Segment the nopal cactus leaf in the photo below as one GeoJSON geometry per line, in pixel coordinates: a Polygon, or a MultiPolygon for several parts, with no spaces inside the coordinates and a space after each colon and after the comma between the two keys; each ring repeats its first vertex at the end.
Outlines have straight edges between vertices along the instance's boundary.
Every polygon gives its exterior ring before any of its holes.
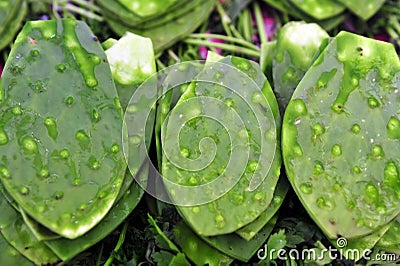
{"type": "Polygon", "coordinates": [[[28,22],[18,36],[6,64],[2,79],[2,95],[5,95],[0,104],[1,113],[0,128],[1,135],[0,166],[2,173],[1,180],[7,190],[19,205],[33,218],[52,231],[67,238],[76,238],[93,228],[108,212],[118,195],[123,180],[126,167],[122,151],[122,112],[105,53],[85,23],[64,19],[55,21],[40,21],[28,22]]]}
{"type": "MultiPolygon", "coordinates": [[[[136,182],[132,182],[129,188],[121,198],[111,209],[103,219],[91,230],[82,236],[76,239],[70,239],[62,238],[53,240],[49,240],[44,242],[58,257],[64,261],[66,261],[72,258],[95,244],[113,232],[128,216],[135,208],[140,201],[145,191],[136,182]]],[[[149,168],[147,164],[143,164],[143,166],[135,178],[144,182],[147,180],[149,168]]],[[[127,171],[127,175],[129,175],[129,171],[127,171]]]]}
{"type": "Polygon", "coordinates": [[[292,95],[294,90],[312,63],[319,51],[322,44],[323,48],[327,43],[329,36],[320,26],[314,23],[296,22],[290,22],[286,24],[278,31],[277,42],[274,52],[273,65],[272,74],[273,72],[274,89],[282,115],[292,95]]]}
{"type": "Polygon", "coordinates": [[[399,252],[400,250],[400,233],[399,235],[400,229],[400,216],[397,216],[395,220],[392,222],[390,227],[382,237],[377,244],[377,247],[387,251],[394,251],[399,252]],[[398,248],[394,249],[393,248],[393,247],[397,247],[398,248]]]}
{"type": "Polygon", "coordinates": [[[178,210],[188,224],[197,234],[209,236],[231,233],[254,220],[270,205],[280,172],[279,131],[280,118],[275,97],[268,82],[257,64],[251,61],[236,57],[227,57],[216,63],[207,62],[203,72],[198,73],[197,80],[191,83],[170,113],[167,121],[161,132],[163,151],[162,170],[165,186],[178,210]],[[217,76],[218,83],[200,82],[206,80],[211,80],[217,76]],[[237,113],[246,114],[243,118],[237,117],[237,113]],[[178,124],[186,120],[190,121],[183,126],[178,124]],[[252,187],[255,180],[258,186],[252,187]],[[207,138],[215,144],[205,141],[207,138]],[[214,119],[207,119],[210,115],[214,119]],[[249,158],[245,156],[249,151],[249,158]],[[251,142],[247,147],[247,141],[251,142]],[[210,162],[209,166],[204,162],[210,162]]]}
{"type": "Polygon", "coordinates": [[[0,257],[4,265],[11,265],[28,266],[32,266],[32,262],[31,262],[14,248],[0,233],[0,257]]]}
{"type": "Polygon", "coordinates": [[[244,239],[248,241],[256,235],[273,217],[276,213],[282,204],[287,192],[289,188],[289,185],[285,178],[280,178],[277,185],[275,190],[273,199],[271,203],[268,207],[257,219],[236,231],[235,233],[244,239]]]}
{"type": "Polygon", "coordinates": [[[36,264],[47,264],[59,262],[59,258],[42,242],[38,241],[24,222],[20,214],[15,208],[13,208],[3,195],[4,194],[0,193],[0,209],[1,213],[0,220],[0,226],[1,230],[0,232],[5,239],[20,253],[36,264]]]}
{"type": "Polygon", "coordinates": [[[232,258],[222,253],[210,246],[206,243],[193,232],[185,223],[181,221],[174,226],[173,233],[173,237],[176,243],[179,245],[186,256],[197,265],[205,265],[214,266],[225,265],[229,265],[233,262],[232,258]]]}
{"type": "Polygon", "coordinates": [[[351,1],[341,0],[336,0],[346,6],[352,13],[356,14],[356,15],[364,20],[367,20],[373,16],[381,7],[384,4],[385,0],[355,0],[351,1]]]}
{"type": "Polygon", "coordinates": [[[203,0],[198,5],[181,16],[162,25],[148,29],[140,29],[124,24],[117,20],[115,16],[105,16],[105,18],[112,30],[121,36],[125,34],[128,31],[142,36],[151,38],[156,52],[159,52],[167,48],[193,31],[207,18],[215,4],[215,0],[203,0]],[[196,12],[196,16],[192,15],[196,12]]]}
{"type": "Polygon", "coordinates": [[[231,234],[209,237],[200,237],[211,246],[233,258],[237,259],[244,262],[248,262],[251,258],[263,245],[270,235],[275,225],[277,220],[277,216],[275,215],[252,239],[248,241],[242,238],[236,234],[231,234]]]}
{"type": "Polygon", "coordinates": [[[328,45],[311,67],[297,87],[285,113],[282,132],[282,148],[285,166],[288,177],[298,196],[311,216],[328,237],[334,239],[340,236],[354,238],[369,234],[391,221],[400,211],[400,181],[398,168],[400,163],[398,155],[400,132],[398,109],[400,82],[400,63],[394,48],[391,44],[370,39],[342,31],[328,45]]]}
{"type": "Polygon", "coordinates": [[[147,1],[141,0],[118,0],[118,2],[119,2],[129,10],[134,13],[141,17],[146,17],[153,16],[157,14],[158,15],[162,12],[169,9],[174,4],[179,1],[177,0],[145,0],[147,1]]]}
{"type": "MultiPolygon", "coordinates": [[[[12,17],[11,16],[9,21],[5,21],[5,23],[4,27],[2,31],[0,30],[1,37],[0,40],[0,50],[2,49],[10,43],[11,43],[19,29],[20,29],[22,23],[27,13],[28,9],[27,5],[28,5],[26,1],[20,1],[20,3],[16,3],[14,7],[15,8],[17,12],[12,17]]],[[[13,14],[11,13],[8,15],[10,16],[13,14]]]]}
{"type": "Polygon", "coordinates": [[[321,20],[333,17],[341,13],[345,10],[345,6],[338,2],[334,0],[290,0],[292,3],[304,12],[308,14],[318,20],[321,20]]]}
{"type": "Polygon", "coordinates": [[[56,234],[40,224],[26,213],[22,208],[18,208],[19,212],[23,218],[24,222],[28,227],[37,240],[40,241],[55,239],[61,238],[61,236],[57,234],[56,234]]]}

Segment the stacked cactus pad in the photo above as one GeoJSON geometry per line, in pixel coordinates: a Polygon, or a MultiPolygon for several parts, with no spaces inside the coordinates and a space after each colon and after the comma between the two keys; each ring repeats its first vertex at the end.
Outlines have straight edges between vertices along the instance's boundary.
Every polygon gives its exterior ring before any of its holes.
{"type": "MultiPolygon", "coordinates": [[[[370,249],[376,246],[389,252],[399,252],[400,202],[400,158],[397,153],[400,137],[399,95],[400,85],[400,62],[393,45],[343,31],[331,38],[319,25],[302,22],[287,23],[280,31],[271,57],[272,73],[264,73],[255,61],[234,56],[223,57],[210,52],[205,62],[185,62],[156,73],[154,50],[163,49],[175,41],[169,37],[191,31],[210,11],[215,1],[149,1],[147,6],[135,5],[135,1],[98,1],[104,8],[104,14],[116,31],[125,34],[118,40],[110,39],[101,44],[84,22],[68,19],[28,22],[16,38],[0,81],[0,258],[8,265],[51,264],[69,260],[100,241],[116,229],[136,207],[146,191],[152,196],[160,213],[167,208],[175,208],[181,219],[173,225],[172,236],[166,236],[150,215],[148,221],[174,254],[172,261],[180,265],[229,265],[235,260],[247,262],[263,247],[278,221],[278,211],[291,187],[310,216],[332,243],[343,237],[349,241],[347,248],[370,249]],[[157,154],[152,162],[146,157],[153,137],[157,154]],[[172,11],[161,20],[153,20],[154,13],[172,11]],[[154,177],[153,169],[158,167],[160,180],[154,177]],[[189,16],[196,9],[199,18],[189,16]],[[139,36],[124,30],[130,30],[145,36],[139,36]]],[[[297,10],[324,21],[339,17],[350,4],[326,0],[325,10],[308,8],[314,1],[286,0],[275,5],[295,5],[297,10]]],[[[372,11],[381,1],[373,1],[372,11]]]]}

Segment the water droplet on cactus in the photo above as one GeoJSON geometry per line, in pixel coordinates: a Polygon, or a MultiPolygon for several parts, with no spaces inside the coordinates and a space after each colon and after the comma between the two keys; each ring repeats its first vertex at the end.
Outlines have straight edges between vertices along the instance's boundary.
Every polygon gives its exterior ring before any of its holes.
{"type": "Polygon", "coordinates": [[[62,64],[58,64],[56,68],[58,72],[63,73],[64,73],[66,69],[66,65],[61,63],[62,64]]]}
{"type": "Polygon", "coordinates": [[[21,115],[22,113],[22,109],[20,105],[16,105],[18,106],[14,106],[12,109],[12,113],[17,116],[21,115]]]}
{"type": "Polygon", "coordinates": [[[307,109],[305,104],[303,100],[301,99],[294,99],[292,102],[293,106],[294,104],[294,109],[298,117],[299,116],[307,114],[307,109]]]}
{"type": "Polygon", "coordinates": [[[200,213],[200,208],[196,206],[195,207],[191,207],[193,208],[191,209],[193,213],[197,214],[200,213]]]}
{"type": "Polygon", "coordinates": [[[87,86],[91,88],[93,88],[98,85],[98,82],[96,78],[92,77],[87,77],[85,81],[87,86]]]}
{"type": "Polygon", "coordinates": [[[73,186],[77,186],[81,185],[82,181],[80,178],[74,178],[72,182],[73,186]]]}
{"type": "Polygon", "coordinates": [[[303,152],[301,146],[297,144],[297,146],[296,144],[293,148],[293,154],[297,157],[299,157],[303,155],[303,152]]]}
{"type": "Polygon", "coordinates": [[[358,227],[362,227],[366,224],[365,223],[363,219],[358,219],[356,223],[356,226],[358,227]]]}
{"type": "Polygon", "coordinates": [[[361,127],[357,124],[353,124],[352,129],[351,127],[351,131],[355,134],[359,134],[360,130],[361,132],[361,127]]]}
{"type": "Polygon", "coordinates": [[[252,95],[252,102],[255,104],[261,104],[265,105],[266,101],[265,98],[261,92],[254,92],[252,95]]]}
{"type": "Polygon", "coordinates": [[[368,98],[368,106],[371,108],[375,108],[379,106],[379,102],[378,101],[375,97],[372,96],[368,98]]]}
{"type": "Polygon", "coordinates": [[[351,210],[355,208],[356,205],[354,201],[349,201],[347,204],[347,208],[351,210]]]}
{"type": "Polygon", "coordinates": [[[20,190],[21,195],[25,195],[24,196],[29,194],[29,188],[25,186],[21,186],[19,192],[20,190]]]}
{"type": "Polygon", "coordinates": [[[332,105],[331,109],[336,113],[339,114],[343,112],[344,111],[343,109],[343,105],[340,103],[336,102],[332,105]]]}
{"type": "Polygon", "coordinates": [[[46,117],[44,121],[44,124],[47,130],[49,136],[54,140],[56,140],[58,135],[57,125],[55,119],[51,117],[46,117]]]}
{"type": "Polygon", "coordinates": [[[319,197],[316,201],[317,206],[320,208],[321,208],[325,207],[326,203],[325,199],[323,197],[319,197]]]}
{"type": "Polygon", "coordinates": [[[188,181],[188,185],[190,186],[194,186],[198,184],[198,180],[195,176],[191,176],[188,181]]]}
{"type": "Polygon", "coordinates": [[[371,182],[367,184],[365,188],[365,193],[366,195],[371,201],[376,202],[379,200],[379,191],[377,187],[372,183],[371,182]]]}
{"type": "Polygon", "coordinates": [[[380,205],[376,208],[376,212],[380,215],[382,215],[386,213],[387,209],[385,205],[380,205]]]}
{"type": "Polygon", "coordinates": [[[33,57],[38,57],[40,55],[40,51],[36,49],[32,49],[34,50],[31,50],[30,55],[33,57]]]}
{"type": "Polygon", "coordinates": [[[0,145],[5,145],[7,144],[9,140],[8,139],[7,133],[2,129],[0,129],[0,145]]]}
{"type": "Polygon", "coordinates": [[[66,98],[65,103],[70,106],[71,105],[74,103],[74,98],[71,96],[70,96],[66,98]]]}
{"type": "Polygon", "coordinates": [[[221,214],[217,214],[216,219],[215,217],[216,227],[219,229],[221,229],[225,227],[226,223],[225,219],[221,214]]]}
{"type": "Polygon", "coordinates": [[[43,213],[46,209],[46,206],[42,205],[38,205],[37,207],[36,205],[36,208],[39,213],[43,213]]]}
{"type": "Polygon", "coordinates": [[[323,134],[324,132],[325,134],[325,128],[319,123],[317,123],[313,125],[313,129],[314,135],[319,136],[323,134]]]}
{"type": "Polygon", "coordinates": [[[400,139],[400,121],[397,117],[393,116],[388,120],[388,122],[386,127],[387,129],[387,133],[389,138],[392,139],[400,139]]]}
{"type": "Polygon", "coordinates": [[[256,170],[258,166],[258,162],[256,161],[253,161],[249,162],[246,168],[247,171],[251,173],[254,173],[256,170]]]}
{"type": "Polygon", "coordinates": [[[233,203],[234,204],[238,206],[242,204],[244,200],[244,196],[242,194],[238,193],[234,193],[231,195],[231,199],[233,203]]]}
{"type": "Polygon", "coordinates": [[[260,201],[264,198],[264,194],[261,192],[257,192],[254,196],[254,200],[259,201],[260,201]]]}
{"type": "Polygon", "coordinates": [[[384,152],[382,146],[377,144],[372,147],[372,154],[375,158],[379,159],[383,157],[384,156],[384,152]]]}
{"type": "Polygon", "coordinates": [[[399,172],[397,167],[395,163],[393,162],[387,162],[384,169],[384,183],[388,185],[390,187],[395,188],[400,186],[399,181],[400,183],[399,176],[399,172]]]}
{"type": "MultiPolygon", "coordinates": [[[[134,104],[132,104],[128,106],[126,110],[126,112],[131,114],[136,112],[138,111],[138,107],[134,104]]],[[[167,112],[168,114],[169,108],[168,106],[167,104],[163,103],[162,106],[162,108],[166,108],[168,110],[167,112]],[[167,105],[166,107],[165,105],[167,105]]]]}
{"type": "Polygon", "coordinates": [[[360,174],[361,172],[361,170],[359,166],[353,166],[352,171],[354,174],[360,174]]]}
{"type": "Polygon", "coordinates": [[[341,185],[337,182],[332,186],[334,187],[332,187],[334,191],[339,191],[341,189],[341,185]]]}
{"type": "Polygon", "coordinates": [[[96,170],[100,168],[100,163],[96,158],[92,157],[90,157],[89,160],[89,165],[91,169],[96,170]]]}
{"type": "Polygon", "coordinates": [[[305,194],[311,194],[313,192],[312,185],[311,183],[307,182],[308,183],[304,183],[300,185],[300,189],[302,193],[303,192],[305,194]]]}
{"type": "Polygon", "coordinates": [[[100,199],[104,199],[107,195],[108,193],[107,192],[103,190],[104,191],[100,191],[97,195],[98,198],[100,199]]]}
{"type": "Polygon", "coordinates": [[[89,149],[90,139],[89,137],[84,130],[78,130],[75,135],[75,139],[78,140],[79,144],[80,144],[81,148],[86,150],[89,149]]]}
{"type": "Polygon", "coordinates": [[[87,207],[87,204],[86,203],[82,203],[79,207],[80,212],[81,211],[85,211],[87,207]]]}
{"type": "Polygon", "coordinates": [[[97,110],[93,110],[92,113],[92,120],[95,122],[97,122],[101,120],[101,118],[100,114],[97,110]]]}
{"type": "Polygon", "coordinates": [[[120,149],[118,144],[113,144],[110,149],[110,152],[115,154],[119,152],[120,149]]]}
{"type": "Polygon", "coordinates": [[[317,162],[314,166],[313,172],[315,175],[319,175],[323,173],[324,171],[324,167],[322,163],[321,162],[317,162]]]}
{"type": "Polygon", "coordinates": [[[25,152],[30,154],[35,153],[38,151],[38,146],[36,142],[32,137],[28,136],[27,136],[22,139],[22,146],[25,152]]]}
{"type": "Polygon", "coordinates": [[[186,148],[181,148],[180,152],[183,157],[188,158],[190,155],[190,151],[186,148]]]}
{"type": "Polygon", "coordinates": [[[47,90],[47,86],[45,81],[38,81],[34,83],[31,83],[30,85],[32,90],[37,93],[41,93],[47,90]]]}
{"type": "Polygon", "coordinates": [[[0,173],[2,177],[6,179],[10,179],[11,177],[11,172],[4,166],[0,166],[0,173]]]}
{"type": "Polygon", "coordinates": [[[54,193],[54,198],[57,200],[59,200],[63,198],[64,194],[62,191],[58,191],[54,193]]]}
{"type": "Polygon", "coordinates": [[[133,135],[129,137],[129,142],[131,145],[138,146],[140,144],[141,140],[140,136],[136,135],[133,135]]]}
{"type": "Polygon", "coordinates": [[[341,145],[337,144],[334,144],[332,147],[331,151],[332,155],[336,157],[341,155],[342,153],[342,149],[341,145]]]}
{"type": "Polygon", "coordinates": [[[39,173],[39,176],[43,178],[45,178],[49,177],[49,173],[48,169],[44,167],[44,168],[41,169],[39,173]]]}
{"type": "Polygon", "coordinates": [[[62,149],[59,154],[62,159],[67,159],[69,157],[69,153],[68,149],[62,149]]]}
{"type": "Polygon", "coordinates": [[[234,107],[234,103],[232,99],[228,98],[225,100],[225,104],[230,107],[233,108],[234,107]]]}
{"type": "Polygon", "coordinates": [[[61,219],[64,220],[68,220],[72,218],[72,214],[70,213],[66,213],[66,212],[62,214],[61,215],[61,219]]]}

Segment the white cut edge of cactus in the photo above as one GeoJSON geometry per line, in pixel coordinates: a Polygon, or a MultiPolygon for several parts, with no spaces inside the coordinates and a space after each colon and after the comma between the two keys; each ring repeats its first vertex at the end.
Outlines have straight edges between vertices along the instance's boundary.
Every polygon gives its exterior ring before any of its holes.
{"type": "Polygon", "coordinates": [[[105,51],[111,68],[112,75],[117,82],[123,85],[128,85],[143,82],[148,77],[156,72],[155,58],[153,50],[153,45],[151,39],[147,38],[128,32],[126,32],[118,41],[107,50],[105,51]]]}

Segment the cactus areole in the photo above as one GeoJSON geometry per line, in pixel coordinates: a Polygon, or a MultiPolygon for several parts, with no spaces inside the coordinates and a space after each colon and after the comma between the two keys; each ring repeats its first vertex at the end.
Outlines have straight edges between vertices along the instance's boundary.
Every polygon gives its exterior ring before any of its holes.
{"type": "Polygon", "coordinates": [[[86,24],[74,20],[65,19],[54,21],[40,21],[28,22],[18,36],[6,64],[0,96],[0,179],[8,192],[29,215],[43,225],[61,236],[72,239],[80,236],[95,226],[106,214],[113,204],[119,192],[124,176],[126,165],[122,151],[122,112],[105,53],[86,24]]]}
{"type": "Polygon", "coordinates": [[[290,181],[299,197],[311,216],[331,239],[340,236],[351,238],[368,234],[391,221],[400,212],[400,180],[399,175],[400,159],[399,155],[400,147],[399,93],[400,85],[400,63],[393,45],[341,31],[316,60],[297,87],[286,110],[282,132],[282,147],[285,166],[290,181]]]}

